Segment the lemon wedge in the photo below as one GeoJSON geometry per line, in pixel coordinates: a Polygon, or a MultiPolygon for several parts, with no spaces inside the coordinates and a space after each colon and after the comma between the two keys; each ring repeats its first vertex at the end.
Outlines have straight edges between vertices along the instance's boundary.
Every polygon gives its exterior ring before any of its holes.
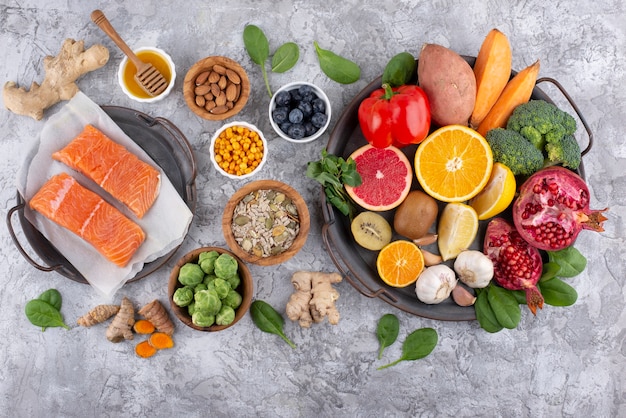
{"type": "Polygon", "coordinates": [[[477,213],[472,207],[463,203],[453,202],[447,204],[442,212],[438,225],[438,242],[439,252],[444,261],[455,258],[460,252],[469,248],[477,235],[479,222],[477,213]]]}
{"type": "Polygon", "coordinates": [[[481,192],[469,201],[469,205],[476,210],[479,220],[485,220],[493,217],[504,211],[511,203],[515,195],[516,187],[516,181],[513,172],[503,163],[495,162],[490,177],[486,185],[481,192]]]}

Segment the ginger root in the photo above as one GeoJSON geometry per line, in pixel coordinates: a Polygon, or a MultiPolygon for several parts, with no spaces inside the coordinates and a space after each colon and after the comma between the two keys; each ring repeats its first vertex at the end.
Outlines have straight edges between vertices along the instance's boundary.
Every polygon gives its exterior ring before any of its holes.
{"type": "Polygon", "coordinates": [[[310,272],[308,271],[296,271],[291,278],[291,282],[294,287],[295,291],[290,297],[286,307],[286,313],[288,318],[293,321],[298,321],[300,325],[305,328],[309,328],[313,322],[318,323],[323,321],[325,317],[328,317],[329,323],[335,325],[339,322],[340,316],[338,310],[336,309],[335,302],[339,297],[339,292],[331,285],[342,281],[342,277],[337,273],[310,272]]]}
{"type": "Polygon", "coordinates": [[[3,96],[5,107],[14,113],[31,117],[38,121],[43,118],[44,110],[61,101],[71,99],[79,90],[75,82],[82,75],[102,67],[106,64],[109,58],[109,51],[105,46],[97,44],[85,50],[83,41],[76,41],[72,39],[66,39],[63,44],[58,56],[46,56],[43,61],[45,76],[41,85],[33,81],[29,92],[23,87],[18,87],[15,82],[10,81],[5,84],[3,91],[3,96]]]}
{"type": "Polygon", "coordinates": [[[155,299],[140,309],[138,313],[155,326],[156,330],[167,334],[171,336],[174,331],[174,325],[169,316],[168,312],[159,301],[155,299]]]}
{"type": "Polygon", "coordinates": [[[106,338],[113,343],[118,343],[124,340],[132,340],[134,336],[132,328],[135,322],[134,309],[131,301],[126,297],[124,297],[121,302],[119,310],[113,319],[106,332],[106,338]]]}
{"type": "Polygon", "coordinates": [[[88,327],[101,323],[105,321],[114,315],[119,311],[120,307],[119,305],[97,305],[84,315],[77,319],[77,324],[81,326],[88,327]]]}

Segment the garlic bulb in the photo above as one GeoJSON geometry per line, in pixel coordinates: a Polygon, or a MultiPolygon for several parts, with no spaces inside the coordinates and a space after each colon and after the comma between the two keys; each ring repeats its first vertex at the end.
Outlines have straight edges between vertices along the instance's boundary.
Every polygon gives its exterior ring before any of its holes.
{"type": "Polygon", "coordinates": [[[465,250],[458,255],[454,263],[454,269],[463,283],[472,288],[483,288],[487,286],[493,277],[494,273],[494,268],[493,263],[488,256],[477,250],[465,250]]]}
{"type": "Polygon", "coordinates": [[[440,264],[425,268],[418,278],[415,289],[418,299],[424,303],[429,304],[437,304],[447,299],[457,283],[455,273],[451,268],[444,264],[440,264]]]}

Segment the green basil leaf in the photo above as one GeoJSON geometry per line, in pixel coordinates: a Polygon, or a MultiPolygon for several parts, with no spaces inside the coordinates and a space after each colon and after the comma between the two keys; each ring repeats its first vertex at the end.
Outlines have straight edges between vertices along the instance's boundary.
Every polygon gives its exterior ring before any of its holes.
{"type": "Polygon", "coordinates": [[[438,334],[433,328],[421,328],[408,335],[403,344],[401,357],[395,361],[386,365],[379,367],[378,370],[384,369],[392,366],[402,361],[411,361],[423,358],[430,354],[436,346],[438,341],[438,334]]]}
{"type": "Polygon", "coordinates": [[[539,283],[538,285],[546,304],[554,306],[571,306],[576,302],[578,295],[575,289],[571,286],[558,278],[554,278],[554,279],[544,282],[539,283]]]}
{"type": "Polygon", "coordinates": [[[381,317],[378,323],[377,330],[377,338],[380,344],[378,359],[381,359],[385,348],[393,344],[396,340],[399,333],[400,324],[398,319],[395,315],[391,314],[386,314],[381,317]]]}
{"type": "Polygon", "coordinates": [[[332,80],[342,84],[350,84],[359,80],[360,76],[360,69],[357,64],[326,49],[322,49],[315,40],[314,44],[320,67],[325,74],[332,80]]]}
{"type": "Polygon", "coordinates": [[[283,73],[294,67],[299,58],[299,49],[298,45],[292,42],[287,42],[279,47],[276,51],[272,58],[272,71],[276,73],[283,73]]]}
{"type": "Polygon", "coordinates": [[[39,296],[38,299],[47,302],[51,305],[56,309],[60,311],[62,304],[62,297],[59,291],[55,289],[48,289],[39,296]]]}
{"type": "Polygon", "coordinates": [[[250,311],[251,317],[256,326],[263,332],[274,334],[279,336],[293,348],[297,348],[295,344],[287,338],[283,331],[284,321],[283,317],[269,304],[267,302],[260,300],[256,300],[251,304],[250,311]]]}
{"type": "Polygon", "coordinates": [[[253,61],[257,64],[263,66],[269,55],[269,43],[267,38],[263,31],[257,26],[249,24],[244,28],[243,39],[246,50],[253,61]]]}
{"type": "Polygon", "coordinates": [[[474,306],[477,319],[481,327],[487,332],[494,333],[501,331],[503,327],[498,321],[488,301],[488,289],[484,289],[478,293],[474,306]]]}
{"type": "Polygon", "coordinates": [[[498,286],[492,286],[488,293],[488,298],[489,304],[493,310],[498,322],[505,328],[512,329],[518,325],[521,318],[521,310],[516,298],[505,289],[498,286]]]}
{"type": "Polygon", "coordinates": [[[561,267],[558,273],[558,277],[569,278],[574,277],[581,273],[586,268],[587,260],[573,245],[562,250],[554,252],[548,252],[549,261],[556,263],[561,267]]]}
{"type": "Polygon", "coordinates": [[[26,316],[33,325],[41,327],[44,329],[50,327],[62,327],[66,329],[71,329],[64,322],[59,310],[47,302],[39,299],[33,299],[26,304],[25,311],[26,316]]]}

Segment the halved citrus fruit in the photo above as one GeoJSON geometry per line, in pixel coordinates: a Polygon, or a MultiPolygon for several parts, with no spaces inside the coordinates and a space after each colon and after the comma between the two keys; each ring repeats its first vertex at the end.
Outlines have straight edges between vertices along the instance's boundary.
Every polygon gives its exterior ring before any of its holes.
{"type": "Polygon", "coordinates": [[[425,192],[437,199],[446,202],[464,202],[478,194],[486,185],[492,170],[493,162],[492,151],[484,137],[472,129],[461,125],[449,125],[438,129],[428,136],[418,147],[414,158],[415,173],[420,184],[425,192]]]}
{"type": "Polygon", "coordinates": [[[505,210],[510,204],[515,196],[516,186],[516,181],[513,173],[510,168],[500,162],[496,162],[493,166],[492,172],[489,180],[486,186],[474,197],[469,201],[469,205],[476,210],[479,220],[485,220],[497,215],[505,210]]]}
{"type": "Polygon", "coordinates": [[[362,184],[355,187],[345,186],[346,191],[357,204],[370,211],[383,211],[395,208],[405,199],[411,188],[413,174],[410,162],[403,152],[395,147],[377,148],[368,144],[354,151],[349,157],[355,160],[357,169],[362,179],[362,184]]]}
{"type": "Polygon", "coordinates": [[[468,249],[476,237],[479,223],[476,211],[470,206],[463,203],[453,202],[447,204],[443,210],[437,227],[439,252],[444,261],[455,258],[461,251],[468,249]]]}
{"type": "Polygon", "coordinates": [[[422,252],[417,245],[410,241],[402,240],[398,240],[390,243],[381,249],[377,257],[376,266],[380,277],[387,285],[400,288],[408,286],[416,282],[424,267],[424,260],[422,252]]]}

